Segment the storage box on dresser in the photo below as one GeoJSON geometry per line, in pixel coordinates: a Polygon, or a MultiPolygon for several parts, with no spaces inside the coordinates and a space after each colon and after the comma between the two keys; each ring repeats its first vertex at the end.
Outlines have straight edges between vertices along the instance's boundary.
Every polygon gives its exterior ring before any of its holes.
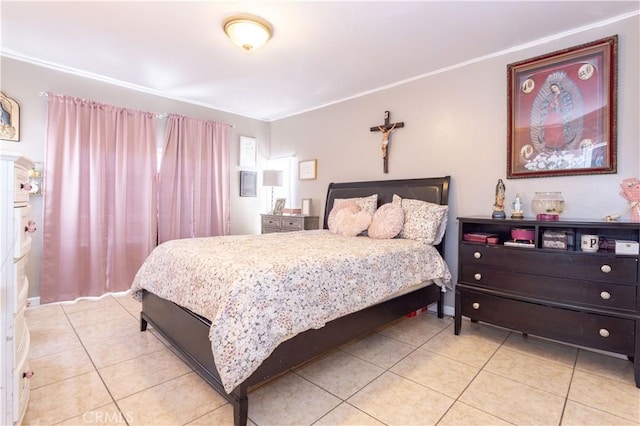
{"type": "Polygon", "coordinates": [[[528,220],[497,220],[479,217],[463,217],[459,220],[459,248],[458,281],[455,292],[455,335],[461,334],[461,316],[469,317],[473,321],[483,321],[519,331],[577,345],[625,355],[634,363],[635,383],[640,388],[640,321],[639,255],[617,255],[614,250],[604,249],[594,253],[580,251],[580,242],[582,234],[595,234],[609,241],[615,240],[640,241],[640,223],[620,222],[563,220],[555,222],[528,220]],[[503,242],[511,240],[511,228],[530,228],[534,230],[533,247],[519,247],[505,246],[503,242]],[[575,243],[563,249],[543,248],[542,242],[545,231],[566,232],[575,243]],[[494,234],[498,236],[497,244],[465,241],[463,235],[470,234],[494,234]]]}
{"type": "Polygon", "coordinates": [[[0,242],[2,262],[0,272],[0,314],[2,318],[0,331],[0,421],[2,425],[20,424],[24,416],[29,398],[31,372],[28,365],[28,354],[30,343],[29,332],[25,317],[28,289],[28,281],[24,271],[31,247],[31,233],[34,229],[30,216],[28,176],[28,172],[33,166],[32,162],[19,154],[12,152],[0,151],[0,242]]]}
{"type": "Polygon", "coordinates": [[[319,223],[319,216],[287,215],[283,215],[261,214],[261,229],[263,234],[278,232],[289,232],[293,231],[318,229],[319,223]]]}

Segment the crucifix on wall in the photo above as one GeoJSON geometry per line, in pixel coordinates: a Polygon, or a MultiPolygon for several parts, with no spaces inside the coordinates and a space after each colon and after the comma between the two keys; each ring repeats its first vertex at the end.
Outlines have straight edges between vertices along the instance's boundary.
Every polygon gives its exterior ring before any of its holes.
{"type": "Polygon", "coordinates": [[[404,127],[404,122],[390,123],[390,112],[385,110],[384,117],[384,124],[370,128],[370,131],[375,132],[379,131],[382,132],[382,145],[383,167],[383,172],[388,174],[388,151],[389,139],[390,135],[395,129],[404,127]]]}

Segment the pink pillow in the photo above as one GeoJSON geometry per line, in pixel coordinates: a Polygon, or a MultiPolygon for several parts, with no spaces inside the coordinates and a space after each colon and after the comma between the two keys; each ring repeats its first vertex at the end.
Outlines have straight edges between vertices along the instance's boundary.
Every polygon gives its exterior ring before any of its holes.
{"type": "Polygon", "coordinates": [[[338,211],[336,215],[337,233],[344,236],[354,237],[366,230],[370,225],[372,218],[371,214],[363,210],[358,211],[354,213],[349,209],[345,209],[343,208],[338,211]]]}
{"type": "Polygon", "coordinates": [[[354,214],[360,211],[360,207],[356,203],[355,201],[345,201],[335,205],[330,212],[327,221],[330,232],[334,233],[338,233],[337,213],[341,210],[346,209],[354,214]]]}
{"type": "Polygon", "coordinates": [[[399,206],[391,203],[387,203],[378,208],[373,216],[371,223],[368,229],[368,237],[376,239],[390,239],[395,237],[402,231],[404,222],[404,210],[399,206]]]}

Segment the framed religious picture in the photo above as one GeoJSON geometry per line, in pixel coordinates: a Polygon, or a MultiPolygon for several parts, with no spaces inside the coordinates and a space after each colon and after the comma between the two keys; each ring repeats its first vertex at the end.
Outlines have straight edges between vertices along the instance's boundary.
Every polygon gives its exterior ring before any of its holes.
{"type": "Polygon", "coordinates": [[[508,123],[507,178],[517,178],[616,173],[617,169],[617,131],[616,127],[617,83],[617,35],[508,65],[508,123]]]}
{"type": "Polygon", "coordinates": [[[18,103],[14,100],[7,97],[4,93],[0,92],[0,139],[5,140],[18,142],[20,139],[20,109],[18,103]]]}
{"type": "Polygon", "coordinates": [[[257,173],[248,171],[240,171],[240,197],[257,197],[257,173]]]}

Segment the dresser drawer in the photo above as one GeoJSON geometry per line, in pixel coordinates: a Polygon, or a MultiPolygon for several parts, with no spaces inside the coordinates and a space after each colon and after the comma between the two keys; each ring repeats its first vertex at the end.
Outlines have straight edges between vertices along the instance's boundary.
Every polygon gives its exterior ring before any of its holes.
{"type": "Polygon", "coordinates": [[[16,314],[14,326],[15,360],[16,365],[19,365],[27,359],[28,351],[30,348],[30,335],[25,316],[25,312],[26,308],[23,308],[16,314]]]}
{"type": "Polygon", "coordinates": [[[30,250],[31,244],[31,233],[27,231],[31,217],[31,206],[25,206],[23,207],[15,208],[14,211],[15,218],[14,219],[18,227],[17,232],[16,239],[14,243],[14,258],[17,259],[21,258],[27,254],[30,250]]]}
{"type": "Polygon", "coordinates": [[[23,205],[29,202],[29,191],[22,186],[28,182],[28,170],[20,165],[15,164],[14,169],[15,176],[14,183],[14,203],[19,205],[23,205]]]}
{"type": "Polygon", "coordinates": [[[281,226],[283,231],[295,231],[304,229],[304,217],[283,217],[281,221],[281,226]]]}
{"type": "Polygon", "coordinates": [[[14,373],[14,387],[17,391],[17,398],[13,399],[14,405],[13,409],[14,417],[14,422],[18,425],[22,423],[27,407],[29,399],[31,384],[31,374],[26,374],[30,372],[30,367],[28,362],[25,358],[25,362],[16,369],[14,373]]]}
{"type": "Polygon", "coordinates": [[[29,371],[30,368],[28,364],[25,364],[25,369],[20,375],[19,389],[18,398],[18,409],[13,412],[17,413],[17,417],[14,421],[18,424],[21,424],[24,418],[27,408],[29,400],[31,384],[31,377],[24,376],[24,371],[29,371]]]}
{"type": "Polygon", "coordinates": [[[519,271],[525,273],[599,281],[636,285],[638,277],[638,259],[634,257],[618,257],[613,254],[609,255],[564,252],[559,256],[557,252],[534,249],[484,246],[477,244],[469,244],[461,243],[460,248],[460,261],[462,265],[480,265],[519,271]]]}
{"type": "Polygon", "coordinates": [[[25,275],[21,281],[17,281],[17,298],[16,309],[26,308],[28,295],[29,283],[28,279],[25,275]]]}
{"type": "Polygon", "coordinates": [[[626,310],[632,312],[636,309],[636,297],[637,287],[631,285],[582,280],[529,274],[478,265],[465,265],[461,267],[459,281],[462,283],[502,292],[561,303],[576,304],[589,307],[626,310]]]}
{"type": "Polygon", "coordinates": [[[629,355],[634,355],[634,339],[635,321],[630,319],[617,318],[604,315],[593,314],[535,304],[498,296],[489,295],[465,289],[459,289],[461,314],[475,320],[483,321],[531,334],[607,351],[629,355]]]}

